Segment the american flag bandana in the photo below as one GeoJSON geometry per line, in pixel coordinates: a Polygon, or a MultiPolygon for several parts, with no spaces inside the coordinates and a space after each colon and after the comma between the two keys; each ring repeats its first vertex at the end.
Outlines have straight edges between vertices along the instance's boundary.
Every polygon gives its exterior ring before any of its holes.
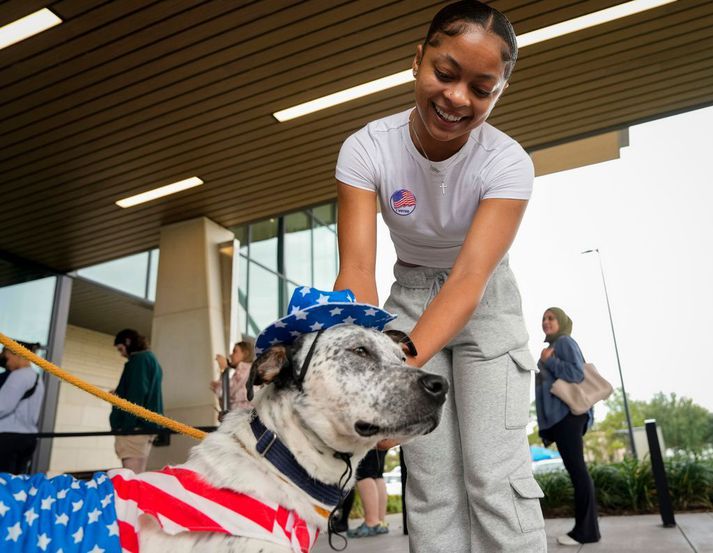
{"type": "Polygon", "coordinates": [[[0,550],[8,553],[37,551],[59,553],[139,553],[137,531],[140,514],[150,514],[158,521],[164,532],[173,535],[183,532],[213,532],[268,541],[285,546],[295,553],[308,553],[317,539],[318,529],[290,511],[276,504],[263,502],[247,495],[213,487],[192,471],[178,467],[167,467],[159,471],[136,474],[127,469],[112,470],[106,474],[97,472],[89,482],[78,481],[67,474],[48,479],[45,475],[23,476],[0,475],[0,512],[0,550]]]}

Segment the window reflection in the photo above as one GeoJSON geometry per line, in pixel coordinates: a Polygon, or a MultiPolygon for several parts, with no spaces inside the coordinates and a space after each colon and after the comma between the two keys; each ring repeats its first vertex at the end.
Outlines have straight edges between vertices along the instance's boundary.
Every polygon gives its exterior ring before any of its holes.
{"type": "Polygon", "coordinates": [[[56,281],[55,276],[8,286],[0,287],[0,331],[11,338],[31,342],[38,342],[46,347],[51,320],[56,281]]]}
{"type": "Polygon", "coordinates": [[[77,270],[77,275],[136,296],[154,301],[155,295],[159,253],[157,249],[148,252],[144,252],[77,270]]]}
{"type": "Polygon", "coordinates": [[[328,290],[332,288],[337,272],[336,205],[332,203],[232,229],[241,244],[240,252],[239,301],[239,321],[241,331],[250,336],[255,336],[266,326],[286,314],[288,301],[297,286],[309,285],[328,290]],[[280,275],[280,267],[285,273],[280,275]]]}
{"type": "Polygon", "coordinates": [[[248,284],[249,298],[249,330],[254,330],[248,334],[253,334],[255,327],[260,330],[279,318],[278,301],[279,287],[282,283],[276,274],[263,268],[255,263],[250,263],[248,284]]]}
{"type": "Polygon", "coordinates": [[[311,286],[313,281],[312,272],[312,242],[311,217],[305,212],[296,212],[285,217],[285,274],[287,278],[300,285],[311,286]]]}

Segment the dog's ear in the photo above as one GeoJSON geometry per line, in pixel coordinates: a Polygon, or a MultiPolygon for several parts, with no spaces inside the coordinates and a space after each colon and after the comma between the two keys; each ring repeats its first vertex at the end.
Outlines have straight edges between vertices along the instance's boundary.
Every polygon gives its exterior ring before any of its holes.
{"type": "Polygon", "coordinates": [[[402,331],[394,329],[388,329],[383,332],[392,339],[396,343],[400,346],[405,353],[407,353],[413,357],[417,357],[417,351],[415,346],[410,338],[408,334],[402,331]]]}
{"type": "Polygon", "coordinates": [[[277,345],[271,347],[259,356],[252,364],[246,385],[248,401],[252,401],[254,395],[253,386],[258,385],[266,384],[274,381],[283,370],[290,366],[290,353],[287,347],[283,345],[277,345]]]}

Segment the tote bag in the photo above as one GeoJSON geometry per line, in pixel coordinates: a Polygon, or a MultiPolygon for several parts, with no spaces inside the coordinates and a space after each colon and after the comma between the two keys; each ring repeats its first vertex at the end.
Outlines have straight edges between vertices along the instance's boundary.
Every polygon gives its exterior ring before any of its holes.
{"type": "Polygon", "coordinates": [[[613,393],[613,387],[597,370],[594,364],[590,363],[583,363],[584,380],[579,383],[568,382],[562,379],[556,379],[551,388],[551,393],[568,405],[572,413],[576,415],[580,415],[585,413],[591,409],[593,405],[599,401],[607,399],[613,393]]]}

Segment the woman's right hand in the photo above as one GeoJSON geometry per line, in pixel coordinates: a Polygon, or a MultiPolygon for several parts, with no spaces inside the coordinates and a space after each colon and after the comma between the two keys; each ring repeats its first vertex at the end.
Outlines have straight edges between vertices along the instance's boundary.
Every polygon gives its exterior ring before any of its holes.
{"type": "Polygon", "coordinates": [[[217,354],[215,358],[216,361],[221,371],[224,371],[228,366],[228,362],[226,357],[220,354],[217,354]]]}
{"type": "Polygon", "coordinates": [[[540,358],[540,361],[544,363],[545,362],[552,356],[554,355],[554,348],[552,347],[547,347],[542,350],[540,358]]]}

